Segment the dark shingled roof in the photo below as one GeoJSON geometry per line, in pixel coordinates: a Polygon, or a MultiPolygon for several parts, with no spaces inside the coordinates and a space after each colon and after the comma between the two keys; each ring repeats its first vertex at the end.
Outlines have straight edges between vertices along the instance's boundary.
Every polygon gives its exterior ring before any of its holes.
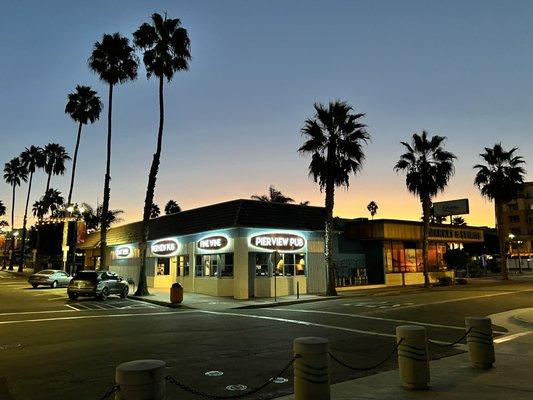
{"type": "MultiPolygon", "coordinates": [[[[225,228],[240,227],[272,228],[317,231],[323,231],[325,222],[325,208],[321,207],[294,205],[294,204],[271,203],[245,199],[239,199],[198,208],[156,218],[150,220],[149,231],[149,240],[172,236],[184,235],[225,228]]],[[[112,228],[107,232],[107,244],[111,245],[140,242],[141,238],[141,221],[112,228]]],[[[100,233],[96,232],[89,235],[84,243],[79,245],[80,249],[99,247],[100,233]]]]}

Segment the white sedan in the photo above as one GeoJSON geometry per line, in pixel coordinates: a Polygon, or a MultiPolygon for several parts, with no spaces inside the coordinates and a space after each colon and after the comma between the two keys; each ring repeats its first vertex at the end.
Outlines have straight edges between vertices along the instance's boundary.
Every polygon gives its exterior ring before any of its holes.
{"type": "Polygon", "coordinates": [[[40,285],[45,285],[54,288],[61,286],[68,286],[72,278],[69,274],[61,270],[43,270],[33,274],[29,277],[28,281],[35,289],[40,285]]]}

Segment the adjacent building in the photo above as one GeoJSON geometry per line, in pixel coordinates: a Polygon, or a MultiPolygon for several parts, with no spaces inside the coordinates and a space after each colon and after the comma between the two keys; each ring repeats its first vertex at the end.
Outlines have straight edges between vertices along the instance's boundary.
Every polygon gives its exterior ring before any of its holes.
{"type": "Polygon", "coordinates": [[[504,205],[504,211],[502,224],[504,231],[511,235],[509,241],[510,245],[509,250],[512,256],[518,256],[518,254],[528,257],[533,256],[533,182],[526,182],[521,185],[516,199],[504,205]]]}

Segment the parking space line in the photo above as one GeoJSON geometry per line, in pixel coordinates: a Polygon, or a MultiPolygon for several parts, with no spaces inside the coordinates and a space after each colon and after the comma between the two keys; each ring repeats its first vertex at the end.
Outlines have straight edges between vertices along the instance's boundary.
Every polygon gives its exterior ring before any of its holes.
{"type": "Polygon", "coordinates": [[[65,304],[65,306],[71,308],[73,310],[78,311],[82,311],[68,304],[65,304]]]}

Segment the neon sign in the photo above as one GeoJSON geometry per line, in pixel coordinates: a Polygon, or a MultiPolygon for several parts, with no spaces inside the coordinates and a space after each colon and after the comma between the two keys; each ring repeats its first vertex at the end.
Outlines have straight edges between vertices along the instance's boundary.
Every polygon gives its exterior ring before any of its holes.
{"type": "Polygon", "coordinates": [[[155,242],[151,244],[151,251],[154,255],[159,256],[170,256],[174,255],[178,252],[179,244],[175,239],[164,239],[155,242]]]}
{"type": "Polygon", "coordinates": [[[305,238],[299,235],[286,233],[272,233],[268,234],[264,234],[253,236],[250,240],[250,244],[255,247],[268,250],[288,251],[292,251],[302,249],[306,243],[305,238]]]}
{"type": "Polygon", "coordinates": [[[131,255],[131,251],[130,247],[124,246],[122,247],[118,247],[115,251],[115,256],[121,258],[126,258],[131,255]]]}
{"type": "Polygon", "coordinates": [[[228,240],[227,238],[223,236],[218,235],[216,236],[212,236],[204,238],[197,242],[197,246],[199,249],[206,250],[219,250],[227,246],[228,244],[228,240]]]}

